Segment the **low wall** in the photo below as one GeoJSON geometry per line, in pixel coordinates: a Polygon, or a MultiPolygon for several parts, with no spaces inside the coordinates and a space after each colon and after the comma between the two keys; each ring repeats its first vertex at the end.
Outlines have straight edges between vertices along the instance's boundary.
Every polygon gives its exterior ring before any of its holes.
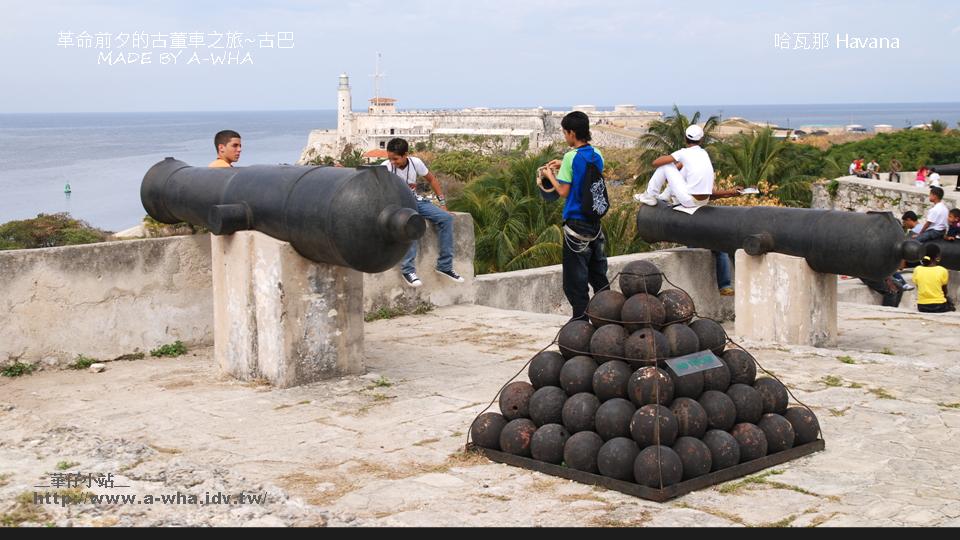
{"type": "MultiPolygon", "coordinates": [[[[932,205],[929,201],[929,189],[913,187],[912,185],[891,183],[881,180],[871,180],[848,176],[836,179],[838,185],[835,196],[831,196],[828,187],[828,182],[815,183],[812,187],[813,197],[812,208],[863,212],[872,211],[891,211],[899,221],[901,215],[908,210],[916,212],[921,218],[932,205]]],[[[960,207],[960,193],[946,187],[944,200],[948,207],[953,208],[960,207]]]]}
{"type": "Polygon", "coordinates": [[[208,235],[193,236],[117,242],[34,250],[0,251],[0,274],[3,278],[0,288],[0,362],[17,358],[26,363],[41,362],[46,365],[61,365],[73,362],[78,354],[104,360],[136,352],[144,352],[179,339],[189,346],[213,344],[213,312],[211,286],[210,239],[208,235]]]}
{"type": "MultiPolygon", "coordinates": [[[[694,300],[698,313],[702,316],[720,320],[732,320],[734,315],[733,298],[720,296],[717,288],[714,258],[710,251],[697,249],[675,249],[608,258],[608,275],[613,281],[612,288],[620,291],[618,281],[613,279],[630,262],[636,260],[648,260],[657,266],[674,285],[664,282],[663,288],[679,287],[687,291],[694,300]]],[[[476,278],[476,304],[505,309],[540,313],[572,315],[571,309],[562,291],[562,265],[520,271],[485,275],[476,278]]]]}

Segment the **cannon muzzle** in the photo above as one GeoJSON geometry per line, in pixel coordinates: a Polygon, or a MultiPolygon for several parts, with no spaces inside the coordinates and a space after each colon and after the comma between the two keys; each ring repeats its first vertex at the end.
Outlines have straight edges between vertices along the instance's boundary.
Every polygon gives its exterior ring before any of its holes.
{"type": "Polygon", "coordinates": [[[347,267],[369,273],[382,272],[397,264],[408,250],[412,242],[420,238],[425,230],[425,221],[417,212],[416,198],[403,181],[382,167],[350,168],[287,166],[256,166],[237,168],[209,168],[193,167],[172,158],[167,158],[152,167],[145,175],[141,188],[141,202],[151,218],[163,223],[185,222],[208,228],[214,235],[226,235],[245,230],[255,230],[291,244],[302,256],[315,262],[347,267]]]}
{"type": "Polygon", "coordinates": [[[917,261],[922,255],[922,246],[918,242],[906,239],[900,223],[888,212],[855,213],[851,212],[775,207],[731,207],[709,206],[701,208],[692,215],[676,211],[664,203],[654,207],[643,205],[637,215],[638,234],[647,242],[669,242],[731,253],[741,248],[751,255],[775,252],[804,258],[812,269],[818,272],[847,275],[872,279],[882,279],[894,273],[902,260],[917,261]]]}

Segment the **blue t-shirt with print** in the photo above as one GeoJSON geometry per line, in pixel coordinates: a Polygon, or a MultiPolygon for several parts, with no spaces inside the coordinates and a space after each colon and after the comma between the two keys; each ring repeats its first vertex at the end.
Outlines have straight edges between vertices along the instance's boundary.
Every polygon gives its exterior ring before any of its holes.
{"type": "Polygon", "coordinates": [[[588,221],[581,208],[581,186],[589,163],[594,163],[602,175],[604,165],[603,156],[589,144],[567,152],[564,156],[561,167],[557,175],[557,181],[570,184],[570,191],[566,199],[562,217],[564,221],[571,219],[575,220],[588,221]]]}

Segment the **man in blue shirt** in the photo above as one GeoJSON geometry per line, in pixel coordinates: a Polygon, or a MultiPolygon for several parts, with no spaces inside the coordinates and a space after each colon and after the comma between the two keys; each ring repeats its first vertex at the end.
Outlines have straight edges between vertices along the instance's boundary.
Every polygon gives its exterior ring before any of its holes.
{"type": "Polygon", "coordinates": [[[563,287],[566,298],[572,307],[574,319],[584,318],[589,299],[589,284],[595,294],[609,286],[607,275],[607,259],[604,252],[604,239],[599,218],[591,218],[582,206],[581,193],[589,165],[593,164],[602,174],[604,163],[601,154],[590,145],[591,136],[588,115],[579,111],[574,111],[564,117],[561,122],[565,141],[573,149],[566,153],[562,161],[554,160],[545,167],[544,174],[560,196],[566,199],[563,212],[564,228],[563,267],[563,287]]]}

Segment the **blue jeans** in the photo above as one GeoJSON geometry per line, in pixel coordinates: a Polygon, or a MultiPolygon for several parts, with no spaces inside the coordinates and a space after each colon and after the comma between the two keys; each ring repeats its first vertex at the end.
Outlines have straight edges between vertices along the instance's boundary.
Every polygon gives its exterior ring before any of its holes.
{"type": "Polygon", "coordinates": [[[945,235],[945,230],[933,230],[932,228],[928,228],[928,230],[919,235],[916,239],[918,242],[923,243],[942,239],[945,235]]]}
{"type": "Polygon", "coordinates": [[[726,252],[712,251],[715,261],[717,284],[719,289],[730,288],[732,284],[731,267],[729,256],[726,252]]]}
{"type": "MultiPolygon", "coordinates": [[[[437,229],[439,255],[436,268],[442,271],[453,271],[453,248],[454,238],[453,223],[454,219],[452,215],[446,212],[430,202],[425,200],[417,200],[417,211],[428,221],[434,223],[437,229]]],[[[414,241],[401,263],[401,269],[403,273],[411,273],[416,271],[415,265],[418,249],[419,241],[414,241]]]]}

